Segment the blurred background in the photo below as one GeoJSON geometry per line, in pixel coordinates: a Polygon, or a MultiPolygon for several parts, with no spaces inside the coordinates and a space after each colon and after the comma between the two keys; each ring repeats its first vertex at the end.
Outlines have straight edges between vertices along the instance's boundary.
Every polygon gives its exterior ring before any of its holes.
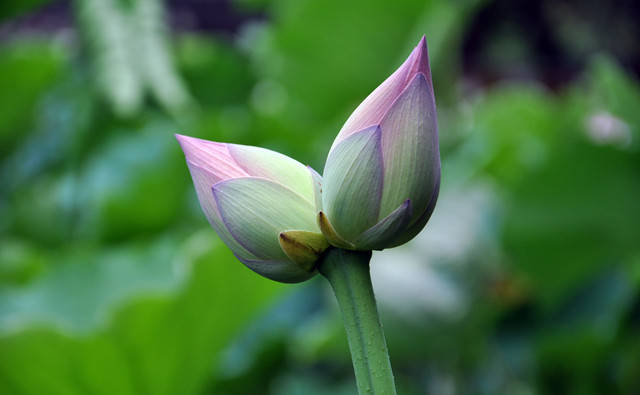
{"type": "Polygon", "coordinates": [[[0,7],[0,393],[4,395],[133,395],[356,394],[356,389],[341,319],[326,282],[320,276],[304,284],[284,285],[261,278],[236,261],[211,230],[199,208],[184,159],[172,134],[178,132],[212,140],[262,146],[282,152],[321,171],[332,140],[355,106],[402,62],[424,33],[428,40],[439,114],[443,178],[440,200],[426,230],[406,246],[375,254],[371,269],[400,395],[519,394],[640,394],[640,4],[635,1],[428,0],[391,2],[375,0],[173,0],[2,0],[0,7]]]}

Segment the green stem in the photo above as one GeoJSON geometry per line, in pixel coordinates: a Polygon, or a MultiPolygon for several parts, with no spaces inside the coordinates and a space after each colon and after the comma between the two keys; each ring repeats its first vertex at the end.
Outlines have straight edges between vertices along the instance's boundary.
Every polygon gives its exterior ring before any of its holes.
{"type": "Polygon", "coordinates": [[[396,395],[396,390],[384,334],[378,314],[370,277],[369,266],[371,252],[361,252],[349,251],[337,248],[330,248],[323,257],[318,267],[319,271],[327,278],[332,287],[341,310],[352,358],[359,394],[364,395],[396,395]]]}

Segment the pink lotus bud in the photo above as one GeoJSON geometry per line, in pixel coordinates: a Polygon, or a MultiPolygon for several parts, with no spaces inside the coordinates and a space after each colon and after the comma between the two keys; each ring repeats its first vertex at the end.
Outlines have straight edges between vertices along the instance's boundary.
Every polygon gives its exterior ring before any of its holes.
{"type": "Polygon", "coordinates": [[[315,274],[315,261],[328,245],[321,233],[316,222],[315,198],[320,176],[311,169],[288,157],[273,151],[256,147],[212,142],[180,135],[176,135],[185,155],[202,209],[213,228],[238,259],[255,272],[274,280],[284,282],[304,281],[315,274]]]}
{"type": "Polygon", "coordinates": [[[430,72],[426,41],[424,36],[406,61],[362,102],[348,119],[335,140],[328,156],[323,175],[322,210],[319,215],[319,225],[331,244],[348,249],[365,250],[389,248],[402,244],[414,237],[426,224],[434,208],[438,195],[440,180],[440,163],[435,102],[430,72]]]}

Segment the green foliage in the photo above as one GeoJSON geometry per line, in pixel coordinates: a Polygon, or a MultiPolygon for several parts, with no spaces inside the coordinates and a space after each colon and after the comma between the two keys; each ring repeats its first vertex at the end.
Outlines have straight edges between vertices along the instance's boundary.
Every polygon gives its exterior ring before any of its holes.
{"type": "Polygon", "coordinates": [[[114,135],[97,148],[77,181],[83,188],[77,192],[81,197],[80,201],[87,205],[85,215],[79,225],[79,232],[97,234],[103,238],[123,240],[141,233],[161,231],[174,222],[180,210],[185,190],[188,185],[184,176],[184,160],[174,138],[169,132],[176,129],[176,124],[159,119],[149,121],[142,130],[126,129],[114,135]]]}
{"type": "Polygon", "coordinates": [[[254,276],[240,265],[228,265],[233,258],[211,230],[197,233],[179,245],[176,237],[162,237],[152,243],[137,243],[103,251],[90,247],[80,252],[77,248],[53,258],[60,261],[57,268],[31,284],[20,289],[4,291],[0,308],[0,388],[10,394],[41,394],[43,387],[51,394],[153,394],[198,393],[212,374],[211,366],[216,357],[241,326],[259,307],[270,300],[281,287],[254,276]]]}
{"type": "Polygon", "coordinates": [[[0,114],[0,155],[5,155],[22,136],[21,131],[29,127],[37,100],[51,85],[59,76],[65,64],[65,53],[59,48],[44,42],[20,41],[0,46],[0,100],[3,110],[0,114]]]}

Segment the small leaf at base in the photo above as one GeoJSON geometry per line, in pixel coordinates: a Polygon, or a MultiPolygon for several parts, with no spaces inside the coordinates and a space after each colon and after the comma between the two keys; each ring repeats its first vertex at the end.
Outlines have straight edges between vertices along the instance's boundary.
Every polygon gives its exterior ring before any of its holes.
{"type": "Polygon", "coordinates": [[[340,248],[352,250],[354,249],[354,245],[345,240],[340,236],[337,233],[329,221],[326,215],[321,211],[319,211],[317,219],[318,224],[323,234],[329,242],[332,245],[340,248]]]}
{"type": "Polygon", "coordinates": [[[315,267],[315,263],[324,250],[328,248],[329,244],[323,235],[318,233],[298,230],[292,230],[279,233],[279,242],[282,249],[289,259],[301,266],[308,271],[312,271],[315,267]]]}

